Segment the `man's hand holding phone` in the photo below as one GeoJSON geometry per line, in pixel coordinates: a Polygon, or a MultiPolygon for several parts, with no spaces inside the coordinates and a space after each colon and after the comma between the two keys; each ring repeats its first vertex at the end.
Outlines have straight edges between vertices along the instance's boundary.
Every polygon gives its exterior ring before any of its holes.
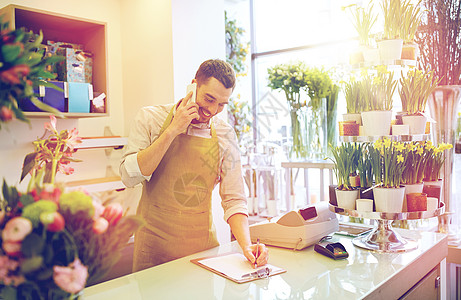
{"type": "Polygon", "coordinates": [[[177,107],[174,117],[170,126],[176,135],[185,132],[191,121],[195,119],[199,119],[198,108],[200,107],[195,103],[196,83],[189,85],[187,90],[188,92],[185,98],[182,99],[177,107]]]}

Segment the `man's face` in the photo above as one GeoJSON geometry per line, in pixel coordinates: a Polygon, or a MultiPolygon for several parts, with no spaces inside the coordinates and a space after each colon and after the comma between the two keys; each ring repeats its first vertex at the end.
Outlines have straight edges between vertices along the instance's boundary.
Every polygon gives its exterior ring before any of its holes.
{"type": "Polygon", "coordinates": [[[198,120],[193,119],[192,123],[206,123],[214,116],[223,110],[226,104],[227,104],[232,93],[232,88],[225,88],[225,86],[215,78],[211,77],[208,81],[201,84],[197,86],[196,103],[198,104],[199,108],[198,112],[199,116],[198,120]]]}

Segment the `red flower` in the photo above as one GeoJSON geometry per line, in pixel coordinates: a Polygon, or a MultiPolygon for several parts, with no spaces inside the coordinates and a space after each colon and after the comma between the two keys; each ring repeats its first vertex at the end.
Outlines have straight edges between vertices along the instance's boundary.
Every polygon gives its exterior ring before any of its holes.
{"type": "Polygon", "coordinates": [[[0,72],[0,80],[10,84],[19,84],[20,82],[20,77],[22,77],[28,75],[30,71],[30,69],[28,65],[16,65],[7,70],[0,72]]]}
{"type": "Polygon", "coordinates": [[[102,217],[106,219],[109,223],[111,225],[116,225],[122,216],[123,212],[123,209],[120,203],[111,203],[105,207],[103,214],[102,212],[102,217]]]}
{"type": "Polygon", "coordinates": [[[8,107],[4,106],[2,106],[0,112],[0,119],[5,122],[12,120],[14,115],[13,111],[8,107]]]}

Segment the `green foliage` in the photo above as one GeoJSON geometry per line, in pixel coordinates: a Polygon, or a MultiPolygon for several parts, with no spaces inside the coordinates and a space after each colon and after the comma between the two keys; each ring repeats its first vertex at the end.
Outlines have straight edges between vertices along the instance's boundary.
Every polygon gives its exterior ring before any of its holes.
{"type": "Polygon", "coordinates": [[[401,28],[403,21],[403,14],[404,10],[401,5],[401,0],[382,0],[381,5],[382,10],[384,19],[384,39],[397,39],[401,38],[401,28]]]}
{"type": "Polygon", "coordinates": [[[403,0],[402,5],[403,14],[402,19],[402,23],[400,27],[400,37],[407,43],[414,42],[416,33],[419,26],[421,22],[422,14],[421,4],[422,0],[419,0],[416,4],[412,4],[410,0],[403,0]]]}
{"type": "Polygon", "coordinates": [[[28,32],[23,29],[10,30],[7,23],[3,23],[0,15],[0,107],[2,114],[0,117],[0,123],[9,121],[14,117],[22,121],[29,122],[19,106],[19,102],[30,100],[41,109],[52,113],[58,116],[63,116],[61,112],[53,108],[38,100],[33,91],[33,88],[44,84],[45,80],[54,78],[54,75],[46,71],[47,65],[52,64],[64,60],[64,57],[53,56],[44,58],[44,47],[41,43],[43,39],[42,31],[37,35],[32,32],[28,32]],[[5,115],[4,111],[10,112],[13,115],[5,115]]]}
{"type": "Polygon", "coordinates": [[[334,156],[329,158],[334,164],[333,170],[337,179],[338,187],[339,190],[351,190],[352,188],[349,180],[349,176],[355,173],[357,169],[359,157],[361,152],[360,147],[357,143],[343,143],[335,147],[332,147],[331,152],[334,156]]]}
{"type": "Polygon", "coordinates": [[[376,22],[378,17],[376,14],[373,14],[373,4],[366,8],[359,7],[359,6],[355,4],[350,6],[349,6],[351,10],[352,20],[353,25],[357,32],[359,36],[359,41],[361,45],[367,46],[371,46],[370,36],[370,32],[373,26],[376,22]]]}
{"type": "Polygon", "coordinates": [[[60,209],[64,212],[72,215],[76,215],[80,212],[84,214],[89,218],[93,217],[94,213],[94,207],[92,201],[92,197],[88,195],[81,191],[73,191],[63,194],[60,198],[60,209]]]}
{"type": "Polygon", "coordinates": [[[413,69],[408,72],[406,76],[401,71],[400,87],[399,92],[403,110],[407,112],[410,115],[414,115],[425,111],[428,98],[436,88],[440,80],[437,76],[434,76],[434,72],[431,71],[427,73],[417,69],[413,69]]]}
{"type": "Polygon", "coordinates": [[[245,75],[246,68],[245,64],[246,58],[249,52],[250,42],[242,42],[242,37],[245,32],[243,28],[237,26],[237,21],[228,19],[227,13],[225,10],[225,25],[226,47],[226,62],[230,63],[237,75],[245,75]]]}
{"type": "Polygon", "coordinates": [[[55,202],[48,200],[39,200],[39,201],[31,203],[31,204],[25,207],[24,207],[23,211],[22,216],[30,220],[35,228],[37,226],[40,224],[40,215],[45,212],[52,212],[57,211],[57,205],[55,202]]]}

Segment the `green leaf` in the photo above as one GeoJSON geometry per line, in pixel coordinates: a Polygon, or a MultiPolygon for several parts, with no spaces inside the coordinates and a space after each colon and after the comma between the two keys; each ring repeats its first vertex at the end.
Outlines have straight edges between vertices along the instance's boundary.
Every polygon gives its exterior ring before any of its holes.
{"type": "Polygon", "coordinates": [[[20,196],[20,202],[24,205],[22,206],[26,206],[33,203],[34,202],[34,198],[29,194],[24,194],[20,196]]]}
{"type": "Polygon", "coordinates": [[[17,58],[21,51],[21,47],[17,45],[9,44],[7,45],[3,45],[1,49],[2,55],[5,62],[12,62],[17,58]]]}
{"type": "Polygon", "coordinates": [[[52,268],[48,268],[44,270],[41,270],[35,277],[36,279],[41,281],[51,279],[51,278],[53,274],[53,270],[52,268]]]}
{"type": "MultiPolygon", "coordinates": [[[[30,233],[23,241],[21,247],[21,251],[25,256],[30,258],[42,253],[44,248],[45,244],[44,240],[38,235],[34,233],[30,233]]],[[[43,257],[40,256],[40,257],[43,262],[43,257]]]]}
{"type": "Polygon", "coordinates": [[[21,265],[21,271],[26,274],[31,273],[40,269],[43,263],[43,257],[41,256],[35,256],[24,260],[21,265]]]}
{"type": "Polygon", "coordinates": [[[25,177],[35,166],[35,159],[38,154],[37,152],[33,152],[26,155],[26,156],[24,159],[22,171],[20,179],[20,182],[23,182],[22,181],[25,177]]]}
{"type": "Polygon", "coordinates": [[[58,110],[46,104],[35,97],[31,97],[30,99],[32,103],[40,109],[44,111],[49,112],[60,118],[64,118],[64,114],[58,110]]]}
{"type": "Polygon", "coordinates": [[[17,289],[11,286],[2,286],[4,287],[0,287],[0,299],[17,299],[17,289]]]}

